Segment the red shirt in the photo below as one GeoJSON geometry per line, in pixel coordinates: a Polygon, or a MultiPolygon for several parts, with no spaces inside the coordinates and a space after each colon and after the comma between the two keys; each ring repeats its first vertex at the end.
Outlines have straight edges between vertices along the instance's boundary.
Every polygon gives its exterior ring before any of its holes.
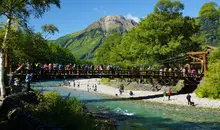
{"type": "Polygon", "coordinates": [[[168,96],[171,96],[171,92],[168,92],[168,96]]]}

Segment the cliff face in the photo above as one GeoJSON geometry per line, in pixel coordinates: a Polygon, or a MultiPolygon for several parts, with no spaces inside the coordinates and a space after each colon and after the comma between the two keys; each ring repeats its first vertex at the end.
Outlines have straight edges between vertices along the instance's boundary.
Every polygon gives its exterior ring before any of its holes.
{"type": "Polygon", "coordinates": [[[107,16],[103,17],[97,21],[93,23],[85,29],[59,38],[56,40],[54,42],[61,45],[62,46],[71,50],[75,57],[82,59],[89,59],[93,58],[93,55],[96,50],[102,43],[104,38],[109,35],[116,32],[122,33],[120,34],[126,33],[132,28],[138,24],[134,21],[125,19],[123,16],[117,15],[119,16],[107,16]]]}

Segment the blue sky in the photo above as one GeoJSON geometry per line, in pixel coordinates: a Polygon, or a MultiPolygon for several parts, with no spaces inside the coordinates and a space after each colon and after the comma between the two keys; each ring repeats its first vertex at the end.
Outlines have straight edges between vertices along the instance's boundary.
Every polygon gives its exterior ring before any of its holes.
{"type": "MultiPolygon", "coordinates": [[[[31,19],[30,24],[37,32],[41,31],[41,26],[45,24],[53,24],[59,28],[59,32],[49,38],[51,39],[56,39],[67,34],[84,29],[89,25],[99,19],[103,16],[112,15],[121,15],[126,16],[129,18],[137,19],[145,17],[149,13],[153,12],[154,5],[156,4],[158,0],[61,0],[61,9],[55,8],[57,7],[52,7],[50,11],[44,14],[43,18],[37,19],[31,19]]],[[[211,0],[180,0],[185,6],[185,10],[184,8],[183,14],[189,16],[194,17],[198,16],[198,13],[202,5],[206,2],[210,2],[211,0]]],[[[220,5],[220,0],[212,0],[212,1],[216,2],[220,5]]]]}

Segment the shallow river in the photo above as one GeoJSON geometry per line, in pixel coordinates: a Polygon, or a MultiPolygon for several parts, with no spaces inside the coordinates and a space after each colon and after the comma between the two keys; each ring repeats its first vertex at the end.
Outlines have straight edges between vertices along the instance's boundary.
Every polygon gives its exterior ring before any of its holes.
{"type": "Polygon", "coordinates": [[[141,101],[121,101],[110,98],[112,97],[98,95],[91,93],[86,92],[78,91],[72,89],[57,87],[61,81],[49,81],[45,82],[34,84],[34,86],[45,86],[43,87],[37,87],[41,90],[46,91],[55,91],[59,92],[63,96],[67,96],[71,91],[71,96],[76,97],[86,103],[86,104],[90,111],[94,112],[112,119],[116,120],[118,125],[118,130],[136,130],[157,129],[162,129],[160,130],[167,129],[188,129],[192,130],[196,129],[201,130],[218,129],[220,130],[220,110],[205,109],[190,107],[175,106],[153,103],[145,103],[141,101]]]}

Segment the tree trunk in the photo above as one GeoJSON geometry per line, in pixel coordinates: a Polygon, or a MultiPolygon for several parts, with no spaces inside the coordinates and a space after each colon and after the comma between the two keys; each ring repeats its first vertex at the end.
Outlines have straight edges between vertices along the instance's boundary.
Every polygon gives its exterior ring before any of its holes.
{"type": "Polygon", "coordinates": [[[11,25],[12,19],[10,18],[8,18],[7,23],[6,29],[3,41],[1,50],[0,51],[0,85],[1,97],[4,97],[5,96],[5,92],[4,77],[4,73],[5,75],[4,71],[5,71],[4,69],[5,57],[6,43],[8,36],[11,25]]]}
{"type": "Polygon", "coordinates": [[[3,49],[1,49],[0,54],[0,83],[1,97],[4,97],[5,95],[4,81],[4,54],[3,49]]]}

